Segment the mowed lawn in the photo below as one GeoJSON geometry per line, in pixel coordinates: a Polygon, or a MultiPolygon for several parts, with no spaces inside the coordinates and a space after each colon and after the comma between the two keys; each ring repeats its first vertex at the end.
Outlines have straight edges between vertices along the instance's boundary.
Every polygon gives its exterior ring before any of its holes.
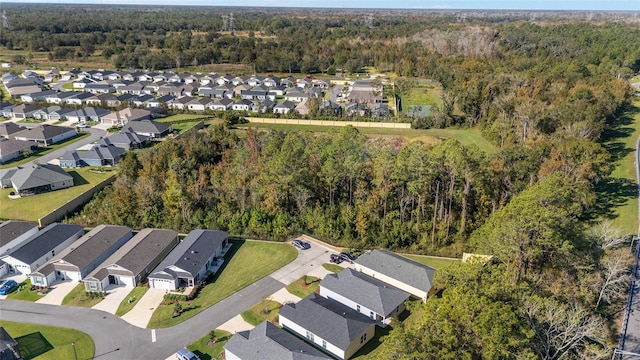
{"type": "Polygon", "coordinates": [[[453,263],[460,262],[460,260],[456,259],[447,258],[430,256],[421,255],[403,254],[399,254],[420,263],[431,267],[437,269],[441,268],[453,263]]]}
{"type": "Polygon", "coordinates": [[[86,359],[93,359],[95,352],[95,346],[93,341],[90,336],[82,332],[72,329],[32,324],[4,321],[0,320],[0,326],[4,327],[7,331],[18,343],[21,354],[25,359],[38,360],[86,359]],[[74,347],[71,343],[75,343],[75,356],[74,353],[74,347]]]}
{"type": "Polygon", "coordinates": [[[294,260],[297,256],[296,249],[287,243],[271,243],[267,242],[238,240],[232,242],[233,246],[225,257],[225,263],[212,282],[203,288],[198,296],[193,301],[181,302],[183,313],[177,317],[173,318],[174,305],[160,305],[155,311],[147,327],[152,328],[162,328],[169,327],[193,317],[209,307],[261,279],[294,260]]]}
{"type": "Polygon", "coordinates": [[[103,173],[91,172],[96,169],[92,167],[87,167],[83,168],[66,170],[74,179],[75,186],[69,188],[36,195],[29,196],[13,200],[8,198],[10,192],[15,192],[14,188],[0,189],[0,219],[9,219],[35,221],[74,198],[86,191],[103,180],[115,174],[115,170],[103,173]]]}
{"type": "Polygon", "coordinates": [[[209,334],[206,334],[196,341],[188,346],[186,347],[195,354],[202,360],[209,360],[222,359],[224,352],[224,346],[230,338],[232,334],[226,331],[216,329],[215,332],[216,340],[215,344],[209,344],[209,334]]]}
{"type": "Polygon", "coordinates": [[[90,133],[86,132],[80,132],[75,136],[63,142],[59,143],[49,146],[45,147],[41,147],[35,150],[31,156],[27,157],[20,157],[12,160],[4,164],[0,164],[0,169],[4,169],[13,167],[27,163],[38,159],[39,156],[45,155],[58,149],[67,146],[84,138],[90,136],[90,133]]]}

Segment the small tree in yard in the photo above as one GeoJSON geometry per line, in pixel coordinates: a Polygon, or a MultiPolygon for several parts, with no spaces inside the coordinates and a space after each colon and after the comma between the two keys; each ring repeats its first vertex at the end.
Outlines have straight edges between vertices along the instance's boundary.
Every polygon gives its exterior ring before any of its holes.
{"type": "Polygon", "coordinates": [[[208,335],[208,346],[214,346],[218,341],[217,337],[215,333],[215,330],[211,330],[208,335]]]}
{"type": "Polygon", "coordinates": [[[308,286],[309,284],[308,277],[309,276],[305,275],[303,277],[303,284],[304,286],[308,286]]]}
{"type": "Polygon", "coordinates": [[[176,302],[174,306],[174,312],[173,316],[175,317],[180,316],[183,310],[182,305],[178,302],[176,302]]]}

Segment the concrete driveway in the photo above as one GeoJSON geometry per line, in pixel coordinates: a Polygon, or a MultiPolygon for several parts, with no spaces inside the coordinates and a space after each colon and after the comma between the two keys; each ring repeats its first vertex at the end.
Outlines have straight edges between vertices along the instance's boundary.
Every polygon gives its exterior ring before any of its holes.
{"type": "Polygon", "coordinates": [[[254,328],[254,326],[248,323],[243,319],[241,315],[237,315],[228,321],[218,327],[218,329],[224,330],[229,332],[233,334],[237,332],[243,331],[250,330],[254,328]]]}
{"type": "Polygon", "coordinates": [[[111,285],[107,290],[107,296],[101,301],[97,304],[91,308],[97,310],[105,311],[112,314],[115,314],[120,304],[127,296],[133,289],[133,288],[120,285],[119,286],[111,285]]]}
{"type": "Polygon", "coordinates": [[[155,309],[160,305],[166,292],[165,289],[150,288],[134,307],[134,308],[121,317],[124,320],[133,325],[141,328],[145,328],[149,322],[155,309]]]}
{"type": "Polygon", "coordinates": [[[330,254],[335,252],[319,244],[313,243],[309,249],[305,250],[301,250],[297,249],[298,253],[298,258],[293,262],[278,270],[270,275],[273,279],[277,280],[286,285],[291,283],[305,275],[310,275],[322,278],[329,272],[321,266],[329,261],[330,254]]]}
{"type": "Polygon", "coordinates": [[[36,303],[44,304],[57,305],[61,305],[65,296],[79,284],[77,281],[69,280],[56,282],[52,285],[52,289],[42,298],[36,301],[36,303]]]}

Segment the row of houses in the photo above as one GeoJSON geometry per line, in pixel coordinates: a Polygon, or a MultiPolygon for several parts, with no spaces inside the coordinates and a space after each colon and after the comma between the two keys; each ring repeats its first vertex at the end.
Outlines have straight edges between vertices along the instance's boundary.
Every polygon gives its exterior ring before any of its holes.
{"type": "Polygon", "coordinates": [[[0,224],[0,276],[18,273],[28,275],[33,285],[47,287],[59,281],[69,280],[83,282],[87,291],[105,291],[112,285],[136,286],[148,278],[150,287],[172,290],[194,286],[205,279],[208,274],[218,271],[230,246],[227,232],[212,230],[193,230],[181,241],[177,232],[172,230],[147,228],[135,233],[128,226],[100,225],[85,234],[81,225],[54,223],[38,231],[35,223],[15,221],[8,221],[0,224]]]}
{"type": "Polygon", "coordinates": [[[319,291],[311,294],[298,302],[284,304],[280,310],[278,320],[282,329],[266,321],[251,330],[237,333],[225,344],[225,359],[258,360],[271,358],[269,354],[273,354],[273,359],[329,359],[335,357],[342,359],[349,359],[375,336],[375,326],[386,326],[391,318],[397,318],[399,314],[405,310],[405,303],[411,297],[425,300],[432,286],[435,269],[426,266],[385,250],[374,250],[364,254],[355,261],[355,269],[348,268],[337,274],[329,274],[321,281],[319,291]]]}
{"type": "Polygon", "coordinates": [[[48,146],[65,140],[71,138],[77,134],[76,128],[74,128],[44,124],[33,128],[23,127],[11,122],[0,123],[0,163],[5,163],[22,155],[26,151],[31,151],[36,148],[48,146]]]}

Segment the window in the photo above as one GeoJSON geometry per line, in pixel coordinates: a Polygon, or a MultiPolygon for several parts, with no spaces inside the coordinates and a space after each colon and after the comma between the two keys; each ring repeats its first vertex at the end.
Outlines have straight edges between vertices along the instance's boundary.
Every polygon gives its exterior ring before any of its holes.
{"type": "Polygon", "coordinates": [[[52,257],[55,256],[55,250],[53,250],[52,249],[51,254],[52,257]]]}
{"type": "Polygon", "coordinates": [[[89,289],[92,290],[97,290],[97,284],[94,282],[89,282],[89,289]]]}
{"type": "Polygon", "coordinates": [[[359,313],[361,309],[360,305],[357,305],[357,310],[359,313]]]}
{"type": "Polygon", "coordinates": [[[373,311],[370,311],[370,318],[373,319],[374,319],[375,315],[373,311]]]}
{"type": "Polygon", "coordinates": [[[306,334],[306,336],[309,340],[313,342],[314,340],[314,334],[310,332],[307,329],[306,334]]]}
{"type": "Polygon", "coordinates": [[[361,337],[360,342],[361,344],[365,342],[367,338],[367,334],[365,332],[361,337]]]}
{"type": "Polygon", "coordinates": [[[326,343],[326,341],[324,340],[322,340],[322,346],[325,350],[327,348],[326,343]]]}

